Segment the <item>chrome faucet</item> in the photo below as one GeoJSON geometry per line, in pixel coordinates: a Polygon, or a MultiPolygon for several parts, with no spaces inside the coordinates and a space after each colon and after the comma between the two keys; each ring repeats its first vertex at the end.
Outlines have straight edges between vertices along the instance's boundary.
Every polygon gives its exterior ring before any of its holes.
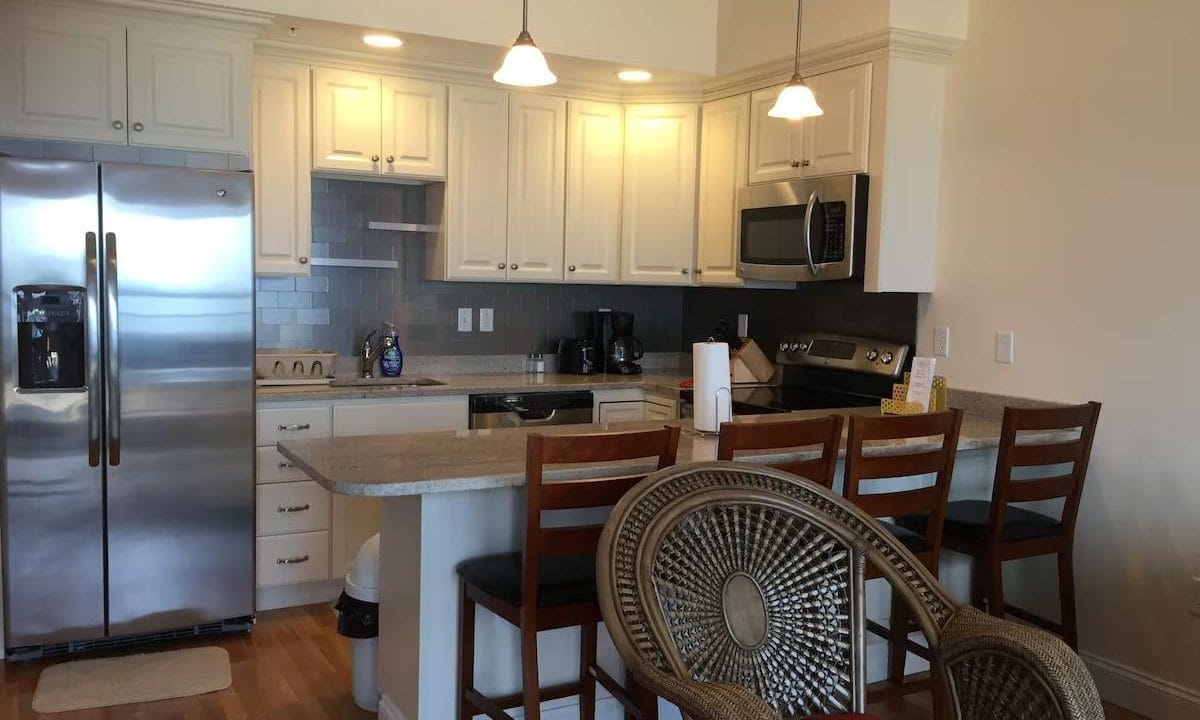
{"type": "Polygon", "coordinates": [[[370,379],[374,378],[374,367],[383,343],[382,339],[379,343],[373,343],[372,339],[376,334],[378,330],[372,330],[366,337],[361,345],[359,357],[360,363],[360,372],[363,379],[370,379]]]}

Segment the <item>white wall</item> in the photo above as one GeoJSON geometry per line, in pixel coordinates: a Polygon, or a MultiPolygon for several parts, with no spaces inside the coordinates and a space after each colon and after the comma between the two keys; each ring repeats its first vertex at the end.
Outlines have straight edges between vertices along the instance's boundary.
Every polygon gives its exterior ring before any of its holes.
{"type": "MultiPolygon", "coordinates": [[[[706,74],[714,71],[717,0],[607,0],[600,2],[530,0],[530,32],[543,51],[585,58],[706,74]]],[[[216,4],[273,13],[503,46],[511,45],[521,28],[521,0],[321,0],[210,0],[216,4]]]]}
{"type": "MultiPolygon", "coordinates": [[[[1200,87],[1195,72],[1200,65],[1200,3],[1190,0],[977,0],[971,4],[968,40],[951,62],[947,83],[936,290],[922,310],[919,350],[930,353],[934,326],[952,327],[951,357],[938,363],[954,386],[1067,401],[1100,400],[1104,405],[1076,543],[1081,642],[1083,650],[1174,685],[1163,689],[1200,698],[1200,620],[1187,612],[1200,598],[1193,576],[1200,576],[1200,434],[1195,362],[1200,356],[1200,285],[1195,277],[1200,266],[1200,87]],[[1016,365],[994,364],[994,332],[1000,328],[1016,331],[1016,365]]],[[[1200,703],[1190,710],[1155,710],[1159,717],[1197,717],[1200,703]]]]}

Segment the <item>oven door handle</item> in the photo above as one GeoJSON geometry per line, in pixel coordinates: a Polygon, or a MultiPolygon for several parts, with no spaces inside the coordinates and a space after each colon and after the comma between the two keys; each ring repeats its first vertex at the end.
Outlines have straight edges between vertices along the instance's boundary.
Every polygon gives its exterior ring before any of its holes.
{"type": "Polygon", "coordinates": [[[809,197],[805,212],[804,221],[804,228],[803,232],[807,265],[810,272],[814,278],[818,276],[818,270],[813,260],[812,254],[811,231],[812,219],[814,212],[815,206],[820,203],[819,191],[814,190],[809,197]]]}

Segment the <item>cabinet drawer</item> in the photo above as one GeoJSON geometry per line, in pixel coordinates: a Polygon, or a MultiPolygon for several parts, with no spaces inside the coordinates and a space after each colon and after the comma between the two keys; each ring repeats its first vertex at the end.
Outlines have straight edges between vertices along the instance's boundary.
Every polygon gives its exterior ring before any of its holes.
{"type": "Polygon", "coordinates": [[[329,579],[329,535],[327,531],[305,533],[257,538],[257,587],[293,584],[329,579]]]}
{"type": "Polygon", "coordinates": [[[320,407],[266,409],[257,411],[257,437],[259,446],[272,446],[283,440],[291,440],[330,437],[332,428],[332,414],[330,406],[320,407]]]}
{"type": "Polygon", "coordinates": [[[330,494],[314,481],[304,481],[264,485],[257,487],[257,535],[261,537],[291,533],[300,533],[329,529],[330,494]]]}
{"type": "Polygon", "coordinates": [[[266,484],[310,480],[309,476],[302,470],[296,467],[273,446],[257,447],[257,484],[266,484]]]}

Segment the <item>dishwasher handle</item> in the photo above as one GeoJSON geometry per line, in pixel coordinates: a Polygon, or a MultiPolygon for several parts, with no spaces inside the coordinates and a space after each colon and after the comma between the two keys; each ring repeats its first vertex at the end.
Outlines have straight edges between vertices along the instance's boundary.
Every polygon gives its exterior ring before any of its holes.
{"type": "Polygon", "coordinates": [[[514,413],[524,422],[530,423],[539,422],[547,422],[552,421],[557,413],[557,408],[549,408],[536,410],[532,410],[515,402],[506,400],[502,400],[498,403],[508,411],[514,413]]]}

